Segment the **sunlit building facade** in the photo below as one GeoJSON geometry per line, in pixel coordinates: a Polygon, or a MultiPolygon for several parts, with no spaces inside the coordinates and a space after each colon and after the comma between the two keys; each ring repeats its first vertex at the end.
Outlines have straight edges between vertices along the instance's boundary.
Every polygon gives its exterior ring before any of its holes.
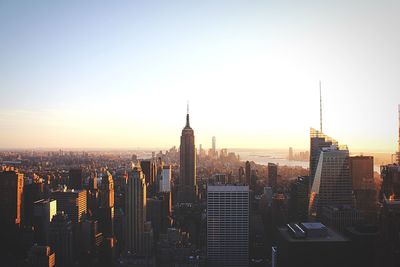
{"type": "Polygon", "coordinates": [[[316,170],[315,175],[310,194],[309,211],[309,215],[319,218],[322,214],[323,207],[330,206],[341,206],[345,205],[351,207],[353,206],[352,181],[350,176],[349,159],[349,152],[346,146],[339,148],[333,144],[330,148],[321,148],[320,156],[316,170]]]}
{"type": "Polygon", "coordinates": [[[49,199],[43,199],[38,201],[34,202],[33,207],[33,216],[34,236],[34,240],[36,244],[43,245],[48,245],[48,238],[50,223],[53,217],[57,212],[57,201],[49,199]]]}
{"type": "Polygon", "coordinates": [[[66,213],[73,224],[77,224],[81,221],[82,217],[87,211],[87,194],[86,190],[81,190],[67,189],[65,190],[61,190],[52,192],[52,196],[57,202],[57,211],[61,213],[61,211],[66,213]]]}
{"type": "Polygon", "coordinates": [[[319,131],[311,127],[310,132],[310,159],[309,163],[310,165],[309,169],[310,171],[309,177],[310,175],[310,188],[313,184],[315,174],[320,156],[320,155],[322,148],[329,147],[332,145],[338,145],[338,142],[330,137],[319,131]]]}
{"type": "Polygon", "coordinates": [[[13,170],[8,170],[6,171],[0,172],[0,224],[3,228],[2,230],[9,230],[13,227],[19,227],[21,223],[22,203],[23,192],[24,182],[24,176],[23,174],[13,170]]]}

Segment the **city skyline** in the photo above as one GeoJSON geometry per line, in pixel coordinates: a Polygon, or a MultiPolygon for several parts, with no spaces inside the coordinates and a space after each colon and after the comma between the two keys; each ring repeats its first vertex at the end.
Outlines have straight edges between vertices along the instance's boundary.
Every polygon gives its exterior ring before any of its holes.
{"type": "Polygon", "coordinates": [[[248,4],[224,1],[197,3],[129,3],[118,5],[102,2],[95,5],[91,3],[49,2],[33,3],[23,2],[0,2],[0,32],[4,38],[0,45],[0,70],[3,74],[0,80],[0,133],[0,147],[4,149],[59,148],[90,149],[167,148],[178,145],[182,119],[185,114],[185,101],[190,100],[192,123],[196,131],[196,146],[211,147],[211,136],[218,137],[218,148],[264,148],[309,150],[308,139],[309,128],[319,126],[319,80],[322,81],[324,132],[349,146],[350,151],[395,152],[397,147],[397,107],[400,97],[397,87],[400,81],[396,71],[400,66],[399,39],[397,33],[399,3],[392,1],[378,2],[364,1],[362,5],[355,1],[343,3],[312,2],[287,4],[265,1],[248,4]]]}

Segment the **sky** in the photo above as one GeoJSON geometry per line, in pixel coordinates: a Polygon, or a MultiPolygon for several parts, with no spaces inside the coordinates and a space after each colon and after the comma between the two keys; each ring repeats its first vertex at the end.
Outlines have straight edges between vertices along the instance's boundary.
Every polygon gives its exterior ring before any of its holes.
{"type": "Polygon", "coordinates": [[[396,150],[398,129],[398,105],[400,101],[400,1],[375,1],[266,1],[39,1],[0,0],[0,148],[168,148],[179,144],[181,131],[185,124],[186,104],[189,100],[191,125],[195,132],[197,146],[210,147],[212,135],[217,137],[217,147],[238,148],[282,148],[309,149],[309,127],[319,128],[319,81],[322,80],[323,114],[323,131],[354,151],[380,151],[391,152],[396,150]]]}

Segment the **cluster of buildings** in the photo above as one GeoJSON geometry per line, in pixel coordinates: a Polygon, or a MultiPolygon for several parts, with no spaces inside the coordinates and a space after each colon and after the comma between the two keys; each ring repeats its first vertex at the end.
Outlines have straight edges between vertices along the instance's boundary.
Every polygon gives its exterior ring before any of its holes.
{"type": "Polygon", "coordinates": [[[263,166],[250,162],[241,162],[239,157],[225,149],[217,152],[215,136],[212,140],[212,148],[207,152],[201,148],[197,151],[195,145],[195,136],[187,113],[185,126],[182,131],[179,150],[174,147],[165,153],[153,154],[150,159],[139,160],[135,155],[128,158],[120,155],[97,155],[90,157],[86,152],[79,155],[59,153],[45,156],[5,157],[0,170],[0,215],[1,258],[4,266],[81,266],[174,267],[227,266],[232,267],[349,266],[400,266],[400,151],[397,155],[397,163],[381,166],[381,186],[374,177],[374,159],[370,156],[351,156],[347,148],[321,131],[310,129],[310,166],[308,175],[301,173],[291,173],[293,177],[283,176],[283,167],[273,163],[263,166]]]}

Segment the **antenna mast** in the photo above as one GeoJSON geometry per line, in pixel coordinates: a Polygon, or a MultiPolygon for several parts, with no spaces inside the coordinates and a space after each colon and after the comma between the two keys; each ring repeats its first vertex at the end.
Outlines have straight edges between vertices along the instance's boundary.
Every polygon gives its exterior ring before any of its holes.
{"type": "Polygon", "coordinates": [[[398,128],[399,126],[398,141],[398,145],[397,158],[397,162],[400,166],[400,105],[398,105],[398,117],[399,123],[398,128]]]}
{"type": "Polygon", "coordinates": [[[322,92],[321,85],[321,81],[319,81],[319,85],[320,97],[320,131],[322,134],[323,130],[322,117],[322,92]]]}

